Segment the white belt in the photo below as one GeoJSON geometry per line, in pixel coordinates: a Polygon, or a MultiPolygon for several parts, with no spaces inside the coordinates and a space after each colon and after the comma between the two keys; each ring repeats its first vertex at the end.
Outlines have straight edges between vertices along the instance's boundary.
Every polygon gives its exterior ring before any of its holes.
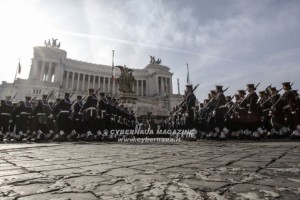
{"type": "Polygon", "coordinates": [[[287,105],[282,108],[285,109],[289,108],[289,105],[287,105]]]}
{"type": "Polygon", "coordinates": [[[21,112],[20,115],[30,115],[30,113],[26,112],[21,112]]]}
{"type": "Polygon", "coordinates": [[[89,108],[88,108],[85,110],[86,112],[90,110],[90,117],[92,117],[93,112],[92,111],[97,109],[95,107],[91,107],[89,108]]]}
{"type": "Polygon", "coordinates": [[[1,113],[1,115],[10,116],[12,115],[9,113],[1,113]]]}
{"type": "Polygon", "coordinates": [[[103,114],[105,113],[103,112],[107,112],[105,110],[101,110],[101,118],[103,119],[104,118],[103,114]]]}
{"type": "Polygon", "coordinates": [[[46,116],[46,113],[37,113],[37,116],[46,116]]]}

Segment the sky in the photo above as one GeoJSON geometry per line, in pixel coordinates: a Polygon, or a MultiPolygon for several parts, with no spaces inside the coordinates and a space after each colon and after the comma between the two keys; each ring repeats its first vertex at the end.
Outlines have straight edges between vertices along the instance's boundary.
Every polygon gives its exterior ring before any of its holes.
{"type": "Polygon", "coordinates": [[[99,64],[111,65],[112,55],[112,50],[115,50],[115,65],[125,65],[131,68],[143,68],[149,63],[151,55],[161,59],[163,65],[168,66],[173,74],[173,91],[177,94],[177,79],[180,79],[180,90],[182,94],[186,84],[187,77],[187,62],[190,70],[190,78],[193,84],[201,83],[195,93],[200,102],[207,97],[207,93],[217,85],[222,85],[229,88],[224,95],[232,95],[239,89],[246,89],[246,83],[259,83],[258,92],[271,84],[279,89],[282,83],[287,81],[294,82],[293,88],[300,89],[300,0],[178,0],[50,0],[0,0],[1,43],[0,48],[0,81],[13,82],[20,58],[22,71],[18,78],[28,78],[34,46],[43,46],[45,40],[54,38],[61,42],[61,49],[66,50],[68,58],[99,64]]]}

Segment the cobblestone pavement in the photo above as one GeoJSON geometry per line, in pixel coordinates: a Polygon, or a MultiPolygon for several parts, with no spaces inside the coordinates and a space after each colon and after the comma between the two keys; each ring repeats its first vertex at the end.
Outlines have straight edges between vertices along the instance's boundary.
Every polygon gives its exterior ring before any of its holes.
{"type": "Polygon", "coordinates": [[[213,141],[199,141],[193,142],[142,144],[108,143],[63,143],[41,144],[0,144],[0,199],[37,200],[48,199],[74,199],[78,200],[93,199],[218,199],[285,199],[289,200],[300,199],[300,143],[294,142],[243,142],[229,141],[225,142],[213,141]]]}

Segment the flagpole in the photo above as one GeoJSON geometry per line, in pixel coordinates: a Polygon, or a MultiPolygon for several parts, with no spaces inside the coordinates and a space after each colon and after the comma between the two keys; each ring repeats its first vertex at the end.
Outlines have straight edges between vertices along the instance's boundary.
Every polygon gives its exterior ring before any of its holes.
{"type": "Polygon", "coordinates": [[[112,87],[112,93],[115,97],[115,76],[114,61],[114,50],[112,50],[112,81],[113,81],[112,83],[113,87],[112,85],[113,89],[112,87]]]}
{"type": "Polygon", "coordinates": [[[187,85],[190,85],[190,81],[189,72],[189,67],[187,62],[187,85]]]}
{"type": "Polygon", "coordinates": [[[15,83],[17,76],[17,74],[19,70],[20,63],[20,59],[19,57],[19,61],[16,71],[14,81],[15,83]]]}

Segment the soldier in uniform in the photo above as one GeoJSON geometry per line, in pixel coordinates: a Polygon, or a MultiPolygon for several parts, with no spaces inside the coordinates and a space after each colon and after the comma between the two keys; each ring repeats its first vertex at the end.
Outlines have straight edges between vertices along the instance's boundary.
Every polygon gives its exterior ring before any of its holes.
{"type": "Polygon", "coordinates": [[[226,137],[225,133],[224,131],[220,132],[224,127],[224,117],[227,111],[227,108],[225,107],[226,99],[224,93],[223,95],[223,91],[222,86],[217,85],[216,88],[216,94],[217,92],[216,99],[216,103],[213,111],[212,116],[214,120],[214,126],[215,132],[220,138],[221,139],[225,139],[226,137]]]}
{"type": "Polygon", "coordinates": [[[254,137],[257,138],[259,137],[258,133],[255,131],[259,128],[260,124],[260,119],[257,102],[258,100],[258,96],[255,91],[256,89],[254,84],[247,84],[247,90],[248,92],[245,103],[247,108],[247,114],[248,112],[247,119],[247,123],[246,121],[247,128],[250,132],[251,131],[254,137]]]}
{"type": "Polygon", "coordinates": [[[278,132],[284,125],[284,118],[283,107],[283,103],[282,99],[278,93],[276,87],[271,87],[269,90],[270,95],[269,104],[268,102],[264,103],[269,107],[265,109],[270,111],[269,112],[270,122],[271,126],[270,131],[269,131],[267,136],[268,138],[273,137],[277,137],[279,136],[278,132]]]}
{"type": "Polygon", "coordinates": [[[49,105],[47,99],[48,95],[42,95],[42,100],[39,100],[37,105],[34,109],[35,121],[34,119],[35,124],[33,136],[32,141],[38,142],[38,141],[46,139],[46,134],[48,134],[50,130],[49,123],[49,117],[52,112],[52,110],[49,105]]]}
{"type": "Polygon", "coordinates": [[[62,141],[66,140],[66,136],[70,133],[70,118],[69,118],[71,111],[71,106],[72,104],[69,98],[70,94],[65,92],[64,99],[62,100],[54,107],[53,112],[56,117],[56,122],[59,133],[57,133],[53,139],[55,141],[62,141]]]}
{"type": "Polygon", "coordinates": [[[20,102],[19,105],[12,113],[13,118],[16,120],[16,132],[18,135],[16,139],[25,138],[25,140],[31,139],[32,135],[30,135],[30,133],[32,130],[32,117],[34,109],[31,103],[31,98],[30,96],[26,96],[24,102],[20,102]],[[27,137],[27,138],[24,137],[28,136],[27,137]]]}
{"type": "Polygon", "coordinates": [[[281,84],[283,85],[284,94],[282,96],[282,100],[284,105],[283,108],[284,113],[285,117],[286,126],[287,126],[293,131],[291,135],[291,137],[296,138],[300,138],[300,120],[299,109],[298,105],[297,98],[292,90],[290,83],[291,82],[285,82],[281,84]]]}
{"type": "Polygon", "coordinates": [[[107,114],[108,107],[107,102],[105,98],[105,92],[104,94],[103,92],[99,94],[100,98],[98,102],[98,111],[97,128],[97,135],[102,137],[97,138],[100,140],[104,139],[103,138],[103,132],[107,126],[109,122],[109,117],[105,114],[107,114]]]}
{"type": "Polygon", "coordinates": [[[11,97],[9,96],[7,96],[5,100],[1,100],[0,113],[0,141],[4,140],[3,139],[3,133],[7,135],[9,134],[9,129],[12,124],[12,118],[11,114],[13,110],[13,105],[11,101],[11,97]],[[2,133],[1,131],[2,128],[2,133]]]}
{"type": "Polygon", "coordinates": [[[96,96],[94,93],[94,89],[89,89],[89,95],[85,103],[81,109],[81,113],[83,113],[83,119],[84,133],[86,133],[86,139],[90,141],[94,139],[94,135],[96,132],[96,122],[97,112],[96,108],[97,104],[98,101],[96,96]]]}
{"type": "Polygon", "coordinates": [[[74,104],[73,111],[71,117],[73,124],[73,128],[71,135],[71,140],[75,140],[78,139],[78,134],[79,134],[83,133],[83,129],[82,118],[83,116],[81,112],[79,111],[81,110],[83,106],[82,97],[81,95],[78,95],[76,99],[76,103],[74,104]]]}
{"type": "Polygon", "coordinates": [[[193,124],[194,118],[194,112],[192,108],[195,107],[196,100],[196,96],[194,95],[192,85],[186,85],[186,106],[188,115],[186,121],[186,127],[189,129],[191,129],[193,124]]]}

